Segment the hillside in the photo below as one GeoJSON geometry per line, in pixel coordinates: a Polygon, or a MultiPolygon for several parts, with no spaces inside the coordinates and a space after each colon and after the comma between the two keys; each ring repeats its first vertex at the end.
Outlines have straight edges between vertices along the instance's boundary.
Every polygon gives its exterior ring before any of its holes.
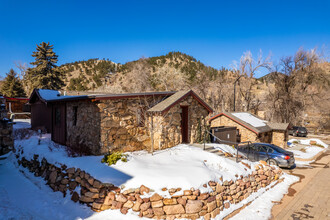
{"type": "Polygon", "coordinates": [[[66,83],[65,89],[70,90],[77,91],[81,91],[92,90],[99,87],[103,85],[107,78],[109,78],[112,74],[116,73],[117,70],[120,65],[108,60],[90,59],[86,61],[79,61],[72,63],[68,63],[60,66],[59,69],[65,73],[65,85],[66,83]]]}

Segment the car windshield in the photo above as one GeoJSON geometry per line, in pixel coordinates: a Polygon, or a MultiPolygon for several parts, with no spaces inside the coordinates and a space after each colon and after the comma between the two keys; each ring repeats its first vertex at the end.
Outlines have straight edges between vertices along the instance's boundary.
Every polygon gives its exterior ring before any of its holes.
{"type": "Polygon", "coordinates": [[[287,151],[282,148],[279,147],[275,145],[271,145],[269,146],[280,153],[287,153],[287,151]]]}
{"type": "Polygon", "coordinates": [[[299,127],[298,129],[301,131],[306,131],[306,128],[304,127],[299,127]]]}

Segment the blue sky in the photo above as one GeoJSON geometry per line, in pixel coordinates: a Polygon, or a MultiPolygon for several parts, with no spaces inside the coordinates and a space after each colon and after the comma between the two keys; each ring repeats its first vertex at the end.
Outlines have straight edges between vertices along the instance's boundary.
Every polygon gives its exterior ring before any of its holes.
{"type": "Polygon", "coordinates": [[[275,60],[283,56],[291,55],[301,47],[307,49],[325,47],[328,55],[330,40],[330,0],[298,1],[193,1],[146,1],[142,0],[136,1],[76,1],[72,0],[60,1],[28,1],[0,0],[0,76],[4,76],[11,68],[15,67],[15,62],[29,63],[33,61],[31,54],[35,51],[36,45],[43,41],[54,44],[54,50],[59,56],[59,64],[92,58],[108,58],[115,62],[123,63],[145,57],[162,55],[172,51],[179,51],[189,54],[207,65],[217,68],[223,66],[227,68],[245,52],[249,50],[256,56],[260,48],[266,56],[270,51],[275,60]]]}

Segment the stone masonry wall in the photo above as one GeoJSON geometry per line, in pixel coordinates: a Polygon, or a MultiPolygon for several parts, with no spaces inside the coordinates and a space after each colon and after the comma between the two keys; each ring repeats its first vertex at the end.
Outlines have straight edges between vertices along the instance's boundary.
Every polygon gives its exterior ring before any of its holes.
{"type": "Polygon", "coordinates": [[[286,143],[288,139],[287,136],[287,131],[273,131],[272,134],[272,143],[283,148],[286,148],[287,147],[287,143],[286,143]]]}
{"type": "MultiPolygon", "coordinates": [[[[276,182],[282,181],[280,178],[282,171],[278,168],[262,163],[257,165],[251,175],[238,177],[237,181],[223,181],[221,177],[218,181],[210,181],[202,186],[206,188],[211,188],[211,192],[201,193],[199,189],[163,188],[162,191],[168,191],[169,197],[165,198],[156,193],[151,195],[152,190],[142,184],[139,188],[122,190],[110,183],[103,183],[84,171],[73,167],[67,168],[64,164],[59,167],[47,162],[45,158],[39,159],[39,155],[34,155],[33,160],[28,160],[23,157],[20,159],[19,152],[16,156],[18,159],[18,164],[26,168],[36,176],[44,178],[53,190],[62,192],[64,197],[71,196],[71,200],[88,206],[95,211],[100,211],[108,209],[119,209],[122,214],[126,214],[130,210],[137,213],[140,217],[144,217],[158,219],[175,219],[179,218],[196,219],[202,217],[206,220],[214,218],[224,210],[229,208],[231,204],[236,204],[246,199],[253,193],[275,181],[276,182]]],[[[250,166],[245,164],[248,168],[250,166]]]]}
{"type": "Polygon", "coordinates": [[[146,110],[147,110],[156,103],[160,102],[163,97],[144,97],[140,98],[130,98],[124,99],[104,100],[100,101],[97,105],[99,109],[100,113],[101,144],[101,153],[105,153],[110,150],[133,151],[145,149],[146,150],[150,150],[151,144],[150,133],[147,128],[149,124],[148,120],[146,120],[147,116],[146,110]]]}
{"type": "Polygon", "coordinates": [[[67,116],[66,120],[67,124],[67,146],[72,147],[76,149],[79,148],[88,148],[92,154],[99,154],[104,153],[99,149],[100,143],[100,137],[101,133],[100,126],[100,114],[99,110],[95,104],[91,102],[87,101],[80,101],[78,102],[67,102],[67,116]],[[77,108],[77,116],[76,125],[74,125],[74,108],[77,108]]]}
{"type": "MultiPolygon", "coordinates": [[[[157,103],[164,97],[144,97],[142,98],[134,98],[118,99],[102,100],[95,102],[80,101],[67,103],[67,145],[72,146],[85,147],[89,148],[92,154],[104,154],[110,151],[122,151],[151,150],[151,138],[150,131],[151,123],[150,113],[145,112],[150,108],[157,103]],[[76,125],[74,125],[74,108],[77,108],[77,116],[76,125]]],[[[202,117],[206,117],[208,114],[207,110],[192,97],[189,96],[171,108],[169,112],[153,116],[154,124],[154,145],[155,149],[162,149],[172,147],[182,142],[181,131],[181,109],[180,105],[189,106],[189,142],[192,143],[198,139],[198,123],[200,123],[202,117]]]]}
{"type": "Polygon", "coordinates": [[[200,139],[199,134],[202,132],[198,132],[198,124],[203,125],[203,121],[202,119],[208,116],[208,111],[196,100],[192,97],[188,96],[179,103],[172,107],[168,112],[154,116],[154,145],[156,149],[163,149],[175,146],[182,143],[181,128],[181,115],[182,111],[181,106],[188,106],[188,135],[189,143],[196,143],[200,139]]]}
{"type": "Polygon", "coordinates": [[[0,155],[2,155],[6,154],[12,150],[14,145],[13,134],[12,136],[13,130],[13,125],[12,123],[8,123],[8,121],[2,121],[1,119],[0,124],[0,155]]]}

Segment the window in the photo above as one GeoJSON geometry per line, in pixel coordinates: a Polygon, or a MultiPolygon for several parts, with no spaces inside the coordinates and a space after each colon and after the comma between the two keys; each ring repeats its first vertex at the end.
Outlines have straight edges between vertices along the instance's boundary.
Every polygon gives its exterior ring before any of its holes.
{"type": "Polygon", "coordinates": [[[61,123],[61,113],[60,108],[56,107],[55,110],[55,125],[60,125],[61,123]]]}
{"type": "Polygon", "coordinates": [[[77,124],[77,118],[78,106],[74,106],[73,109],[73,126],[76,126],[77,124]]]}

